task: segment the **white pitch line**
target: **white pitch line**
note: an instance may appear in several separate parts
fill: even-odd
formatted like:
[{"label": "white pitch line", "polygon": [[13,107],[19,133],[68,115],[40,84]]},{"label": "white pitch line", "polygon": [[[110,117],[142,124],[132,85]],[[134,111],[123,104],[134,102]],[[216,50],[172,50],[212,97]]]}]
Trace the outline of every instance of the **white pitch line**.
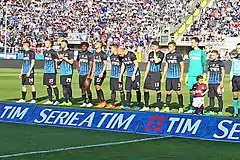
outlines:
[{"label": "white pitch line", "polygon": [[55,149],[45,150],[39,151],[25,152],[12,154],[4,155],[0,155],[0,159],[3,158],[20,157],[20,156],[33,155],[37,154],[50,153],[64,151],[72,150],[83,149],[96,147],[100,147],[111,146],[115,145],[128,144],[140,142],[155,140],[159,139],[168,138],[166,137],[152,137],[148,138],[145,138],[133,140],[123,141],[116,142],[104,143],[89,145],[80,146],[70,147]]}]

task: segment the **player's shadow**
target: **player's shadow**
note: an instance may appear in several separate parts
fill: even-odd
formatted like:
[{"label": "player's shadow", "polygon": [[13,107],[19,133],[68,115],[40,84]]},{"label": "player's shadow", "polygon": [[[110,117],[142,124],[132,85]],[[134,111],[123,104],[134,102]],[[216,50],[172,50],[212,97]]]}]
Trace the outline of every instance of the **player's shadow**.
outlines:
[{"label": "player's shadow", "polygon": [[[36,98],[36,101],[37,103],[48,99],[48,97],[46,96],[42,96],[44,97],[40,97]],[[13,102],[15,102],[19,100],[19,98],[13,98],[11,99],[6,99],[6,101]],[[28,103],[31,99],[28,99],[30,100],[27,100]]]},{"label": "player's shadow", "polygon": [[162,101],[160,105],[159,106],[156,102],[154,103],[149,105],[150,108],[160,107],[158,108],[162,109],[164,105],[164,104]]},{"label": "player's shadow", "polygon": [[[225,109],[225,113],[226,112],[233,114],[234,112],[234,107],[233,106],[229,106]],[[238,111],[239,113],[239,108]]]},{"label": "player's shadow", "polygon": [[[219,107],[214,107],[213,110],[216,114],[219,110]],[[209,112],[210,110],[210,106],[206,106],[205,109],[206,112]]]},{"label": "player's shadow", "polygon": [[179,103],[174,102],[170,104],[171,111],[173,109],[174,109],[178,110],[180,106],[179,107]]}]

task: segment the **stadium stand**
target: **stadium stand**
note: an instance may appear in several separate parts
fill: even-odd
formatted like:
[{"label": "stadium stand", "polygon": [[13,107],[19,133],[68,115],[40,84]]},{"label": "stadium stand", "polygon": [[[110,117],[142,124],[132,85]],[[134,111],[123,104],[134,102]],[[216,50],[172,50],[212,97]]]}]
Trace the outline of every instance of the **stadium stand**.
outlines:
[{"label": "stadium stand", "polygon": [[[142,46],[154,39],[158,38],[158,33],[170,25],[175,28],[183,22],[188,14],[190,14],[194,7],[193,6],[198,4],[199,0],[192,1],[164,0],[160,1],[154,0],[145,0],[139,1],[135,0],[129,1],[124,0],[102,1],[93,1],[89,0],[85,1],[73,0],[75,1],[65,0],[36,0],[30,1],[22,0],[16,1],[12,0],[8,8],[8,21],[7,28],[8,32],[7,41],[7,46],[12,47],[16,47],[21,46],[22,37],[27,37],[32,43],[33,47],[42,47],[45,38],[51,38],[56,39],[59,37],[67,37],[70,39],[74,39],[86,41],[87,40],[91,43],[98,40],[104,41],[106,45],[113,43],[123,43],[131,47]],[[6,5],[6,0],[3,0],[0,5],[0,27],[2,32],[1,33],[0,43],[4,42],[4,31],[5,23],[4,19],[5,15],[4,9]]]},{"label": "stadium stand", "polygon": [[188,41],[190,37],[196,36],[200,37],[202,42],[222,42],[228,37],[238,37],[240,33],[240,21],[239,23],[240,15],[240,2],[237,0],[215,0],[213,3],[212,7],[204,9],[201,11],[201,15],[200,19],[194,22],[194,23],[189,30],[184,35],[182,40],[184,41]]}]

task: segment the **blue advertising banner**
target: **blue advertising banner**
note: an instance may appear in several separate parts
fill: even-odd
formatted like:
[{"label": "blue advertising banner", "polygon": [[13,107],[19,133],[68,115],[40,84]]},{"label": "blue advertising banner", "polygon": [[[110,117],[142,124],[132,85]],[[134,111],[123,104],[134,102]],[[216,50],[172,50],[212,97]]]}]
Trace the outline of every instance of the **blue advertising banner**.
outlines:
[{"label": "blue advertising banner", "polygon": [[35,105],[7,103],[0,103],[0,122],[8,122],[39,125],[45,125],[59,127],[67,127],[87,129],[111,131],[125,132],[154,135],[178,137],[200,139],[216,141],[235,142],[239,142],[240,132],[240,119],[236,119],[224,117],[217,117],[199,116],[183,114],[160,113],[150,112],[133,112],[111,111],[87,109],[60,108],[39,106]]}]

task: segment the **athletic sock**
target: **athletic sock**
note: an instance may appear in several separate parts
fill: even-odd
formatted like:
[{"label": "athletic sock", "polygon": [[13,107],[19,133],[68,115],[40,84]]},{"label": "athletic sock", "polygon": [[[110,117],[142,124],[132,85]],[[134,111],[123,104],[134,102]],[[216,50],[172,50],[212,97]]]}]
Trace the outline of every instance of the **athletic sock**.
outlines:
[{"label": "athletic sock", "polygon": [[56,88],[53,88],[56,99],[56,101],[59,101],[59,92],[58,87],[54,87]]},{"label": "athletic sock", "polygon": [[210,97],[210,102],[209,100],[210,106],[210,111],[214,111],[215,102],[214,97]]},{"label": "athletic sock", "polygon": [[100,99],[101,101],[105,101],[104,94],[102,89],[100,89],[99,92]]},{"label": "athletic sock", "polygon": [[117,92],[113,91],[111,93],[111,104],[114,105],[115,105],[116,93]]},{"label": "athletic sock", "polygon": [[84,94],[83,93],[82,98],[85,104],[86,102],[86,94]]},{"label": "athletic sock", "polygon": [[178,96],[179,107],[182,108],[183,108],[183,96],[184,95],[180,94]]},{"label": "athletic sock", "polygon": [[92,103],[92,93],[90,89],[87,90],[87,91],[89,102],[90,103]]},{"label": "athletic sock", "polygon": [[36,98],[36,91],[32,91],[32,99],[35,100]]},{"label": "athletic sock", "polygon": [[124,91],[120,91],[121,103],[121,105],[125,105],[125,95]]},{"label": "athletic sock", "polygon": [[66,103],[68,103],[69,98],[68,95],[68,90],[67,86],[64,85],[63,88],[63,92],[64,98]]},{"label": "athletic sock", "polygon": [[238,98],[234,98],[233,100],[234,110],[234,114],[238,114],[238,107],[239,103]]},{"label": "athletic sock", "polygon": [[52,101],[52,89],[49,85],[47,89],[48,97],[49,101]]},{"label": "athletic sock", "polygon": [[157,92],[157,106],[160,107],[161,105],[161,92]]},{"label": "athletic sock", "polygon": [[130,106],[132,96],[131,91],[127,91],[126,96],[127,103],[126,101],[128,107],[129,106]]},{"label": "athletic sock", "polygon": [[67,86],[68,90],[69,101],[70,99],[71,103],[73,99],[72,92],[72,87],[71,86]]},{"label": "athletic sock", "polygon": [[25,100],[26,98],[26,96],[27,92],[23,91],[22,92],[22,99]]},{"label": "athletic sock", "polygon": [[222,96],[218,96],[217,98],[218,100],[219,112],[222,112],[223,108],[223,101]]},{"label": "athletic sock", "polygon": [[141,92],[140,91],[136,91],[137,99],[138,105],[140,105],[141,101]]},{"label": "athletic sock", "polygon": [[145,107],[148,107],[149,105],[149,92],[144,92],[144,95]]},{"label": "athletic sock", "polygon": [[170,107],[171,99],[172,95],[171,94],[167,94],[166,97],[166,106],[169,107]]}]

